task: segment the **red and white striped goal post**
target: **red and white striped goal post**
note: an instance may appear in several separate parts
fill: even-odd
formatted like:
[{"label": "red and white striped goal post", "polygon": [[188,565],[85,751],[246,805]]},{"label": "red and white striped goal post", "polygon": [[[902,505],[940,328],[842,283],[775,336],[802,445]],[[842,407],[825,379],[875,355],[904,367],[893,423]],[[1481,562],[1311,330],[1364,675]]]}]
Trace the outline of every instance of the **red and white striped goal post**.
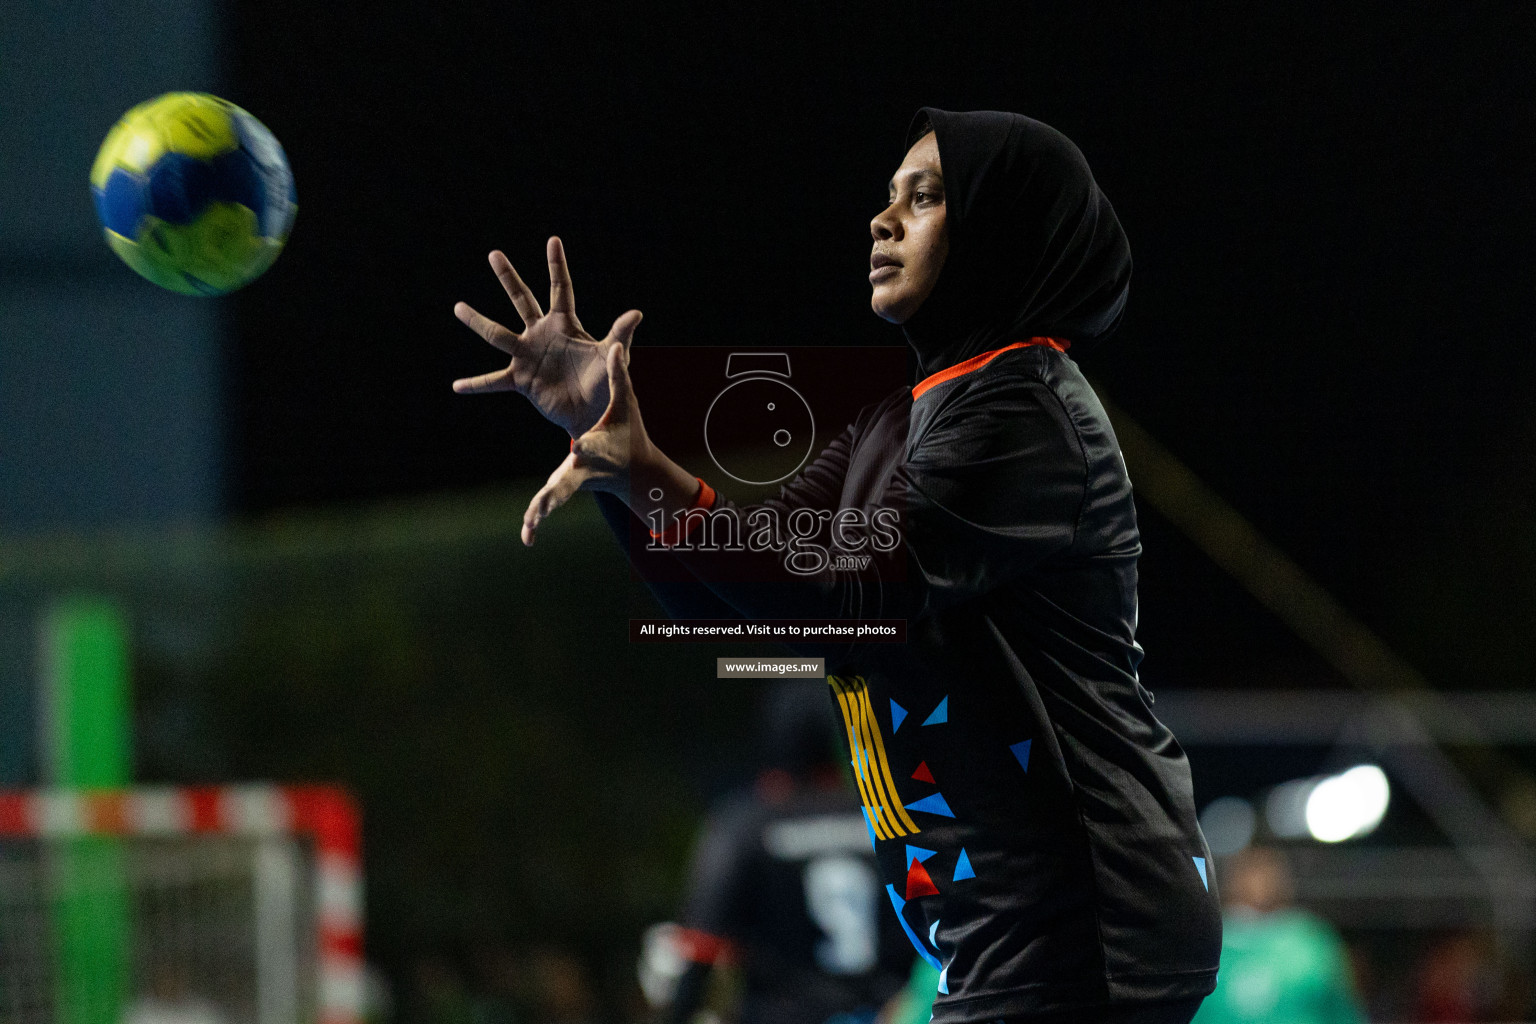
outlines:
[{"label": "red and white striped goal post", "polygon": [[311,839],[315,853],[313,899],[318,919],[317,954],[318,1024],[361,1024],[364,1014],[363,909],[360,814],[348,792],[331,786],[283,786],[255,784],[218,787],[141,787],[110,789],[0,791],[0,839],[44,839],[104,836],[163,838],[201,834],[261,838],[293,836]]}]

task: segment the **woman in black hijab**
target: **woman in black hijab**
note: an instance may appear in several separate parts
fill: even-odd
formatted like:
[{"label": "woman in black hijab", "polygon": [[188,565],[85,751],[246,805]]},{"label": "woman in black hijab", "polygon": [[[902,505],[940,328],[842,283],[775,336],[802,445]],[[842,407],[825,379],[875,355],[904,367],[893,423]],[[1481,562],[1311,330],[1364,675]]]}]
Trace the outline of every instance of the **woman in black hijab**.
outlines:
[{"label": "woman in black hijab", "polygon": [[[1078,149],[1054,129],[1018,114],[922,109],[914,120],[887,208],[871,221],[873,309],[901,326],[919,362],[919,381],[871,406],[774,498],[744,510],[660,453],[647,437],[625,366],[637,313],[624,314],[604,342],[550,319],[573,312],[559,243],[551,239],[552,307],[548,318],[503,258],[492,257],[529,329],[519,338],[463,308],[459,315],[514,357],[509,369],[455,387],[518,389],[572,433],[572,452],[527,510],[523,539],[577,489],[590,489],[630,558],[674,618],[906,618],[907,644],[790,644],[798,652],[824,656],[887,894],[916,951],[940,972],[935,1024],[1005,1021],[1186,1022],[1215,983],[1221,924],[1183,750],[1150,710],[1151,697],[1137,680],[1136,561],[1141,551],[1129,481],[1108,418],[1068,353],[1113,331],[1123,313],[1131,264],[1125,235]],[[786,517],[806,508],[870,525],[892,512],[903,543],[881,546],[876,528],[832,531],[834,544],[871,555],[865,570],[793,571],[784,560]],[[601,359],[608,388],[585,386]],[[560,380],[538,366],[573,365]],[[715,545],[704,551],[688,538],[706,533]]]},{"label": "woman in black hijab", "polygon": [[1132,268],[1129,247],[1121,226],[1076,146],[1049,126],[1021,115],[991,111],[957,113],[923,107],[909,130],[908,151],[930,132],[937,138],[943,171],[948,253],[937,287],[902,327],[925,376],[1007,343],[1032,336],[1055,336],[1081,345],[1109,335],[1122,320]]}]

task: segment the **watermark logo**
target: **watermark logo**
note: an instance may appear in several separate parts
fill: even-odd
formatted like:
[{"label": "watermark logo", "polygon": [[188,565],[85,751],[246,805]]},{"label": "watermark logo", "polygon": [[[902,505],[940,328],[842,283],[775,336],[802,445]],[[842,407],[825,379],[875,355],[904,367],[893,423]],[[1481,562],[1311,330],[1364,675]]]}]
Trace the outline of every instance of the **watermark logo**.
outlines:
[{"label": "watermark logo", "polygon": [[[905,579],[907,568],[890,555],[903,545],[903,503],[880,494],[901,453],[888,449],[905,441],[905,421],[897,429],[885,418],[880,441],[850,427],[871,424],[874,407],[908,395],[911,369],[905,347],[779,346],[764,349],[652,348],[636,355],[629,367],[645,406],[647,428],[655,445],[722,494],[715,508],[667,512],[657,491],[630,505],[638,516],[631,543],[655,551],[774,553],[774,559],[720,559],[718,571],[747,579],[804,578],[831,571],[884,580]],[[856,460],[859,480],[849,480],[835,459],[819,465],[841,434],[845,443],[867,443]],[[645,565],[646,580],[695,578],[674,559],[654,558]],[[871,468],[871,455],[889,464],[883,472]],[[803,507],[814,492],[816,507]]]},{"label": "watermark logo", "polygon": [[[832,510],[801,508],[787,510],[787,515],[774,505],[760,505],[744,511],[730,508],[692,509],[670,518],[658,509],[646,517],[652,535],[651,550],[675,550],[680,547],[702,552],[777,552],[785,568],[799,576],[813,576],[828,570],[860,572],[867,570],[876,555],[897,551],[902,541],[900,510],[892,508]],[[684,537],[677,545],[662,545],[657,538],[663,535]]]},{"label": "watermark logo", "polygon": [[[792,477],[811,456],[815,437],[815,418],[809,402],[789,381],[791,377],[790,353],[782,352],[733,352],[728,355],[725,376],[731,382],[713,398],[705,415],[703,434],[706,448],[716,466],[730,478],[748,484],[773,484]],[[742,451],[767,453],[751,463],[739,457]]]}]

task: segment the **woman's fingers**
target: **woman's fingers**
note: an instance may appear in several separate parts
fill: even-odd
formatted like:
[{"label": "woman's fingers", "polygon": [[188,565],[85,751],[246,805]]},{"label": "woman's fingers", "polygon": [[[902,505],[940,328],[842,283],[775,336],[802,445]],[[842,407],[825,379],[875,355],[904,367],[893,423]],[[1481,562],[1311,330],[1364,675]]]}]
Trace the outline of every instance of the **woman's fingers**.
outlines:
[{"label": "woman's fingers", "polygon": [[531,327],[543,314],[535,296],[518,274],[506,256],[499,249],[489,253],[489,262],[518,313],[525,327]]},{"label": "woman's fingers", "polygon": [[532,500],[526,511],[521,531],[521,538],[525,546],[533,546],[536,533],[543,520],[564,504],[580,489],[589,471],[576,468],[574,453],[568,455]]},{"label": "woman's fingers", "polygon": [[518,336],[509,330],[479,313],[466,303],[460,302],[453,307],[456,317],[482,337],[488,343],[509,355],[515,355]]},{"label": "woman's fingers", "polygon": [[626,365],[628,361],[630,347],[637,328],[643,318],[643,314],[637,310],[629,310],[618,318],[614,323],[609,333],[609,338],[619,343],[624,351]]},{"label": "woman's fingers", "polygon": [[547,243],[547,255],[551,287],[549,313],[563,313],[575,317],[573,288],[561,240],[556,236],[552,236]]},{"label": "woman's fingers", "polygon": [[607,420],[625,416],[633,406],[634,396],[631,381],[627,372],[627,346],[614,346],[608,350],[606,365],[610,397],[609,408],[603,419]]},{"label": "woman's fingers", "polygon": [[604,489],[627,485],[630,455],[625,449],[631,436],[629,423],[634,406],[623,346],[613,345],[606,351],[606,367],[610,388],[610,403],[598,427],[577,438],[572,450],[531,501],[525,513],[521,534],[523,544],[531,547],[540,524],[579,490],[590,485],[591,489]]},{"label": "woman's fingers", "polygon": [[453,382],[453,389],[456,393],[465,394],[488,393],[516,390],[510,366],[501,370],[473,377],[458,379]]}]

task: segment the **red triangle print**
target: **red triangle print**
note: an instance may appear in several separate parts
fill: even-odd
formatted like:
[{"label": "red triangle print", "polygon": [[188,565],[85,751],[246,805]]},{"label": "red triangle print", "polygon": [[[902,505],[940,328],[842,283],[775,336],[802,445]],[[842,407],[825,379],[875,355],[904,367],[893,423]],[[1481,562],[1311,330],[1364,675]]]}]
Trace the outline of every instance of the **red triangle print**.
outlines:
[{"label": "red triangle print", "polygon": [[918,767],[912,774],[911,778],[932,784],[936,781],[935,780],[925,761],[920,763]]},{"label": "red triangle print", "polygon": [[921,896],[940,894],[924,866],[917,859],[913,858],[907,875],[905,899],[909,901]]}]

